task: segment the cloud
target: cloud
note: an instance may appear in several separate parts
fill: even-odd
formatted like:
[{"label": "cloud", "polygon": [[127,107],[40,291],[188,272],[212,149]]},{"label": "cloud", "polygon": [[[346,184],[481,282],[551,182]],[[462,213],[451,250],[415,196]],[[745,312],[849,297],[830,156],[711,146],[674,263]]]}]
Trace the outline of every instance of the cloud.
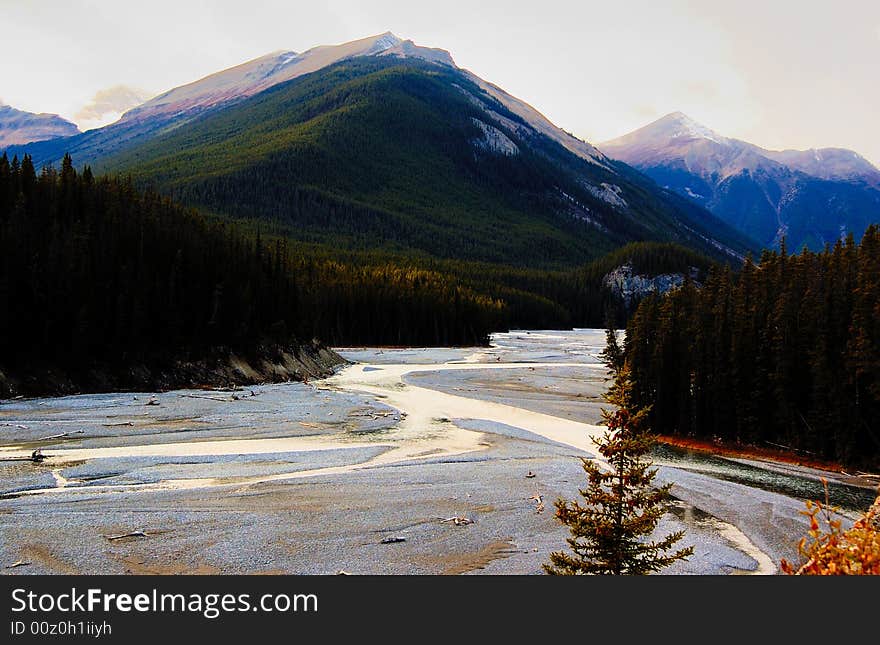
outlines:
[{"label": "cloud", "polygon": [[144,102],[153,95],[146,91],[124,85],[116,85],[97,92],[90,103],[84,106],[74,115],[78,121],[89,122],[105,121],[107,116],[118,116],[130,109]]},{"label": "cloud", "polygon": [[659,114],[659,109],[652,104],[648,103],[639,103],[633,108],[632,112],[640,118],[647,119],[655,117]]},{"label": "cloud", "polygon": [[681,90],[685,94],[695,98],[712,101],[719,97],[718,87],[713,81],[701,80],[693,80],[681,84]]}]

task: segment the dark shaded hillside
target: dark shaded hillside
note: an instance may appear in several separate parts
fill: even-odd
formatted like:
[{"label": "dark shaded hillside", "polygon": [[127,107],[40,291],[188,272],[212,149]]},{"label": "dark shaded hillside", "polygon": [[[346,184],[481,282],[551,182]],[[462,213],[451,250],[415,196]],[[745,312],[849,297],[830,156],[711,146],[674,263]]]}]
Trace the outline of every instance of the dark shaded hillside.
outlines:
[{"label": "dark shaded hillside", "polygon": [[820,251],[826,243],[833,243],[849,232],[859,238],[870,224],[880,222],[880,190],[861,181],[824,180],[777,167],[772,173],[762,169],[741,171],[714,184],[672,163],[668,166],[646,167],[642,170],[661,185],[668,186],[684,195],[689,191],[707,196],[701,203],[734,228],[750,235],[767,247],[777,246],[783,234],[792,250],[805,247]]},{"label": "dark shaded hillside", "polygon": [[88,168],[76,173],[68,157],[59,172],[47,167],[38,177],[30,159],[0,159],[0,381],[28,393],[186,385],[234,379],[234,353],[267,379],[311,374],[306,367],[322,350],[303,340],[319,337],[329,344],[400,345],[474,345],[486,342],[489,333],[514,328],[544,328],[601,325],[614,300],[602,284],[603,275],[620,263],[632,263],[641,273],[684,271],[709,265],[708,259],[675,245],[652,243],[629,245],[583,268],[553,271],[374,251],[341,251],[298,243],[224,220],[207,218],[153,192],[139,193],[129,181],[94,177]]},{"label": "dark shaded hillside", "polygon": [[17,375],[61,370],[75,382],[89,380],[89,372],[144,367],[173,375],[176,362],[221,361],[230,352],[267,357],[266,348],[294,349],[317,335],[331,343],[339,341],[406,344],[479,344],[504,323],[505,305],[429,270],[389,265],[355,267],[330,260],[301,256],[282,239],[265,240],[227,223],[207,219],[152,192],[141,194],[127,181],[94,177],[88,168],[78,174],[67,157],[59,173],[47,168],[38,177],[29,158],[9,162],[5,155],[0,158],[0,371],[13,381]]},{"label": "dark shaded hillside", "polygon": [[256,96],[208,114],[182,127],[129,147],[100,161],[100,169],[131,174],[138,185],[151,185],[182,202],[220,214],[273,221],[295,239],[350,250],[420,251],[435,257],[560,269],[582,264],[632,240],[677,241],[719,258],[751,249],[750,243],[704,211],[659,188],[635,171],[620,163],[596,164],[581,158],[535,131],[455,68],[408,60],[361,58],[350,60],[269,89]]}]

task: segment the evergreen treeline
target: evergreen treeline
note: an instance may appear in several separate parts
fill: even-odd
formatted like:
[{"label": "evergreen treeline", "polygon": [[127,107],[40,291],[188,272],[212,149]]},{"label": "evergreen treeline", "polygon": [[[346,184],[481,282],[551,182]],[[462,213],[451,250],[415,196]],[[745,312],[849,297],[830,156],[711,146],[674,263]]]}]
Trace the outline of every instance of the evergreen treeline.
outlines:
[{"label": "evergreen treeline", "polygon": [[78,173],[67,156],[59,172],[48,167],[38,175],[29,157],[10,159],[0,156],[0,365],[7,367],[104,361],[115,363],[155,359],[159,356],[196,357],[214,347],[244,349],[266,342],[288,343],[317,336],[326,341],[441,345],[478,343],[504,324],[505,306],[498,300],[480,295],[437,272],[384,264],[359,268],[326,259],[300,256],[282,239],[265,240],[258,234],[246,234],[232,224],[204,217],[152,192],[140,193],[126,180],[94,177],[88,167]]},{"label": "evergreen treeline", "polygon": [[489,333],[514,328],[554,328],[602,325],[610,298],[601,279],[617,263],[632,262],[639,272],[687,270],[693,266],[707,266],[707,260],[673,244],[635,243],[578,270],[556,271],[436,258],[415,252],[354,251],[287,240],[279,231],[263,231],[253,222],[232,222],[186,209],[153,191],[138,192],[128,179],[94,177],[88,166],[78,173],[68,155],[59,170],[48,167],[38,173],[29,157],[8,159],[0,156],[0,369],[101,365],[120,366],[157,361],[197,360],[216,349],[245,351],[269,344],[291,344],[316,337],[331,345],[472,345],[486,342]]},{"label": "evergreen treeline", "polygon": [[[374,250],[357,252],[329,248],[323,245],[297,245],[302,254],[310,258],[362,267],[412,267],[448,277],[452,282],[463,285],[477,293],[485,294],[505,303],[502,328],[557,329],[576,327],[603,327],[609,313],[614,314],[618,324],[623,326],[635,307],[628,311],[603,283],[604,278],[610,271],[624,264],[631,264],[635,273],[652,276],[662,273],[679,273],[690,275],[694,268],[700,281],[705,277],[712,262],[704,256],[677,244],[653,242],[638,242],[628,244],[582,267],[570,270],[546,270],[483,262],[440,259],[416,253],[393,253]],[[283,229],[273,229],[273,234],[283,235]]]},{"label": "evergreen treeline", "polygon": [[679,290],[643,301],[627,327],[626,352],[631,366],[638,405],[651,405],[651,427],[658,433],[722,439],[745,443],[785,446],[816,456],[849,464],[876,464],[880,455],[880,227],[871,226],[858,246],[851,237],[820,253],[787,254],[784,244],[779,252],[765,251],[757,265],[748,259],[736,278],[729,269],[713,269],[702,289],[688,283]]}]

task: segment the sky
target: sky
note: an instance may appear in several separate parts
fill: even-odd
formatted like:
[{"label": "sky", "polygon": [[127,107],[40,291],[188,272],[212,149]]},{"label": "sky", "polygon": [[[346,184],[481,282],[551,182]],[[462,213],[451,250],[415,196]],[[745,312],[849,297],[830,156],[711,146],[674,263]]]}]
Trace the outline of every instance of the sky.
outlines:
[{"label": "sky", "polygon": [[559,126],[594,144],[621,135],[677,110],[723,134],[771,148],[851,147],[880,167],[880,2],[876,0],[724,0],[545,0],[525,3],[508,0],[375,0],[264,1],[260,0],[137,0],[0,0],[0,31],[6,56],[0,57],[0,101],[27,111],[58,113],[86,129],[111,122],[130,107],[155,94],[275,50],[302,51],[318,44],[334,44],[388,31],[421,44],[450,50],[457,63],[536,107]]}]

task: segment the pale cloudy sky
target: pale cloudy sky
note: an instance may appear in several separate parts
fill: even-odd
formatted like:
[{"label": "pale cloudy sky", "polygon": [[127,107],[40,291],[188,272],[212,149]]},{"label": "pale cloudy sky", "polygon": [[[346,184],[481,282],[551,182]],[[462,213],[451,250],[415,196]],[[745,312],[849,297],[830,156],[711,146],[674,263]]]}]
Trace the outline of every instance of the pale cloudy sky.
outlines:
[{"label": "pale cloudy sky", "polygon": [[880,0],[544,0],[525,3],[514,0],[375,0],[247,1],[233,0],[115,1],[97,0],[0,0],[0,29],[5,55],[0,58],[0,99],[28,111],[57,112],[88,128],[115,118],[131,102],[280,48],[301,51],[315,45],[338,43],[390,30],[423,45],[448,48],[458,63],[533,104],[560,126],[594,143],[614,137],[678,109],[719,132],[772,148],[849,147],[880,165]]}]

